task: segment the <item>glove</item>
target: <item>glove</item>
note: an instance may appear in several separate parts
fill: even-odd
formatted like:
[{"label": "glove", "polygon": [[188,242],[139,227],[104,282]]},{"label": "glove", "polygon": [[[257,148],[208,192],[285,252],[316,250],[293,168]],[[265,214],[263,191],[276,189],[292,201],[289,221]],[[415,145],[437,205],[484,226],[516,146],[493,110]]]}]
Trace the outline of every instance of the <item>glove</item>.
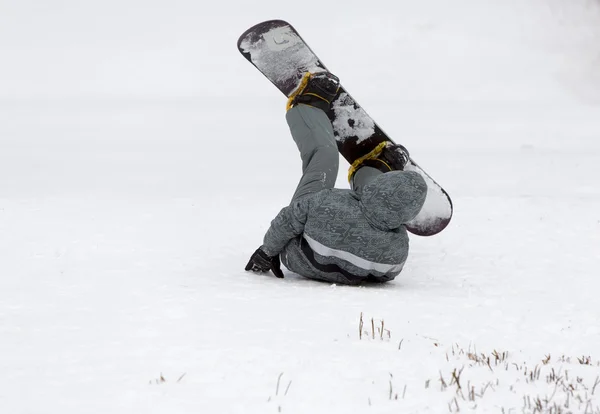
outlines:
[{"label": "glove", "polygon": [[260,248],[254,252],[245,268],[246,271],[261,272],[268,272],[270,269],[276,277],[280,278],[284,278],[282,270],[281,272],[279,255],[273,256],[269,256]]}]

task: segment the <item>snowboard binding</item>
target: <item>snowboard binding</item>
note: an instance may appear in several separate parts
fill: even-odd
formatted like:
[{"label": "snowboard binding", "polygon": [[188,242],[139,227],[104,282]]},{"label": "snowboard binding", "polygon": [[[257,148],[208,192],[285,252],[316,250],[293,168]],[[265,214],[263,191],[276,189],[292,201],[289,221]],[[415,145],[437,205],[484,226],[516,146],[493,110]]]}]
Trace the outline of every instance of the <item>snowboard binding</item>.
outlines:
[{"label": "snowboard binding", "polygon": [[404,146],[387,141],[381,143],[370,152],[362,157],[353,162],[349,169],[348,176],[348,181],[351,182],[354,175],[361,167],[366,166],[375,168],[385,173],[391,171],[402,171],[410,159],[410,155],[408,151]]},{"label": "snowboard binding", "polygon": [[315,107],[327,112],[331,104],[338,92],[340,87],[340,83],[338,77],[328,72],[323,72],[311,73],[307,72],[303,77],[297,89],[289,95],[286,111],[299,104],[304,104]]}]

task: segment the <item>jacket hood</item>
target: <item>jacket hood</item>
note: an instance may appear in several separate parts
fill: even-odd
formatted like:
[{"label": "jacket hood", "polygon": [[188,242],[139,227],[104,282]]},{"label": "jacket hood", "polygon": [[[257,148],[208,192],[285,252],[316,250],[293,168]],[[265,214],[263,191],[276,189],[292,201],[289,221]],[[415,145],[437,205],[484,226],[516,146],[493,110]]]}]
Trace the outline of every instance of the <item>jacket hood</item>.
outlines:
[{"label": "jacket hood", "polygon": [[423,206],[427,192],[427,186],[424,180],[418,173],[411,171],[392,171],[380,175],[362,189],[360,196],[360,204],[363,213],[371,225],[382,230],[393,230],[415,218]]}]

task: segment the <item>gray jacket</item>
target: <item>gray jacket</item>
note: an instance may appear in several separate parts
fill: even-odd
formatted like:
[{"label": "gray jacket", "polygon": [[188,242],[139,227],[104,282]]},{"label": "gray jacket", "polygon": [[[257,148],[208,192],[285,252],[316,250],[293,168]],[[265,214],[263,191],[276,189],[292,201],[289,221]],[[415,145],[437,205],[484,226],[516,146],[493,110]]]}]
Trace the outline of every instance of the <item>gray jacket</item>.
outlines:
[{"label": "gray jacket", "polygon": [[270,256],[280,254],[281,261],[288,269],[303,276],[335,283],[356,284],[366,281],[383,282],[392,280],[400,273],[408,256],[409,242],[407,232],[403,224],[415,217],[424,203],[427,187],[422,177],[416,172],[395,171],[379,175],[358,193],[350,190],[328,189],[302,197],[280,211],[272,223],[264,238],[262,249]]}]

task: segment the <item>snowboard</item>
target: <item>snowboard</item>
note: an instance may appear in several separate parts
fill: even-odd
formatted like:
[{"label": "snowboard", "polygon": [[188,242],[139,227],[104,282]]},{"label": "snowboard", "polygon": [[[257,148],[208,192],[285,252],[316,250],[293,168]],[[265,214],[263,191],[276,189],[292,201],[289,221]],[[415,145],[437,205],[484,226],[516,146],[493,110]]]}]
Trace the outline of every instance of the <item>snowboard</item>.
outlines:
[{"label": "snowboard", "polygon": [[[306,72],[328,71],[326,67],[297,32],[292,25],[282,20],[270,20],[258,24],[245,31],[240,37],[237,44],[239,52],[252,64],[288,98],[297,88]],[[351,165],[355,160],[368,154],[384,141],[394,142],[376,123],[352,97],[342,85],[327,114],[332,123],[339,152]],[[405,171],[416,171],[424,178],[428,188],[425,204],[419,214],[406,225],[407,230],[416,235],[428,236],[440,233],[449,223],[453,213],[452,201],[446,191],[421,168],[411,157],[404,168]]]}]

